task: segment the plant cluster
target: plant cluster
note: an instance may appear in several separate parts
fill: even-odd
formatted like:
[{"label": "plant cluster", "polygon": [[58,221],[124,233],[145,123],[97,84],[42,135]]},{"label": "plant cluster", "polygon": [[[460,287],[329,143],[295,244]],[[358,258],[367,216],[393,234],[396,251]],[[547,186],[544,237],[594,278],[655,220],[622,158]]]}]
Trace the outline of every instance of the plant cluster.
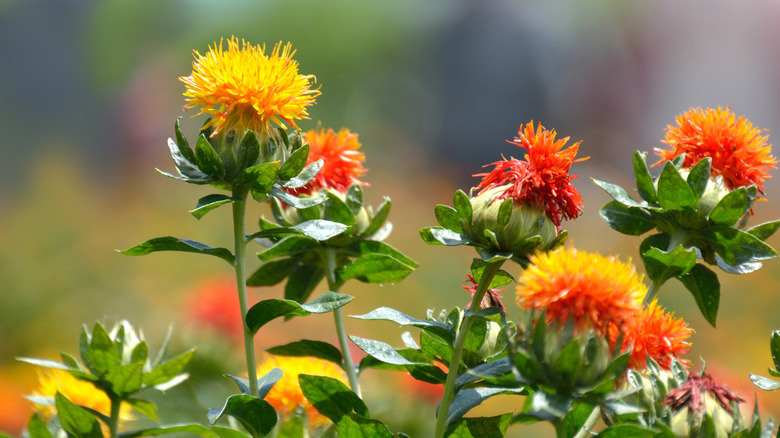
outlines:
[{"label": "plant cluster", "polygon": [[[29,398],[39,407],[26,429],[29,437],[132,437],[184,432],[208,438],[277,437],[405,437],[372,416],[363,400],[360,375],[370,369],[408,373],[416,380],[443,387],[434,427],[434,437],[501,437],[511,427],[533,422],[550,422],[556,437],[769,437],[774,431],[773,421],[761,422],[757,411],[746,421],[738,405],[744,400],[703,371],[694,374],[686,357],[693,329],[659,304],[658,291],[670,279],[678,279],[691,293],[706,320],[715,326],[721,293],[717,270],[735,274],[751,273],[778,254],[766,241],[780,226],[780,221],[748,226],[756,201],[764,199],[763,183],[775,162],[765,135],[727,109],[694,109],[680,116],[663,141],[672,149],[657,150],[662,170],[654,178],[641,152],[634,154],[637,200],[621,186],[595,180],[613,199],[601,209],[601,216],[615,231],[634,236],[652,233],[638,246],[649,285],[629,262],[568,246],[564,222],[578,218],[584,205],[570,172],[580,147],[539,124],[524,123],[511,143],[526,150],[523,159],[507,158],[497,161],[468,194],[458,189],[451,205],[437,205],[433,211],[438,224],[419,231],[425,243],[442,246],[470,245],[477,251],[468,269],[469,304],[415,317],[385,306],[352,318],[363,321],[387,321],[416,331],[401,334],[401,346],[348,334],[342,309],[355,298],[340,292],[345,282],[400,283],[418,264],[385,241],[391,231],[389,198],[375,208],[364,204],[363,155],[357,135],[345,129],[301,131],[295,120],[305,119],[318,94],[313,76],[299,74],[291,45],[276,45],[271,52],[232,37],[195,56],[192,75],[183,77],[187,107],[208,115],[193,149],[176,121],[169,147],[177,172],[162,174],[191,184],[208,185],[221,191],[201,198],[191,212],[198,219],[222,205],[232,205],[234,248],[215,247],[190,239],[170,236],[155,238],[120,252],[131,256],[175,250],[220,258],[235,271],[247,374],[230,377],[238,389],[219,406],[209,410],[199,422],[128,430],[120,428],[131,410],[157,420],[156,406],[140,396],[149,388],[165,389],[182,381],[193,350],[165,361],[166,344],[153,360],[143,336],[124,321],[108,333],[100,323],[81,332],[79,358],[63,352],[61,362],[26,358],[21,360],[52,370],[42,374],[42,390]],[[339,345],[308,338],[266,350],[272,357],[257,364],[253,340],[270,321],[331,312]],[[500,394],[518,401],[493,418],[466,416],[471,409]],[[265,299],[249,307],[246,287],[284,283],[284,298]],[[268,205],[272,216],[257,218],[257,231],[247,232],[246,206],[252,199]],[[499,288],[514,285],[521,318],[510,321]],[[248,245],[257,245],[260,268],[247,273]],[[771,347],[776,368],[780,368],[780,332],[772,334]],[[768,377],[751,376],[758,387],[771,391],[780,385]],[[350,342],[367,354],[358,364],[351,358]],[[312,299],[313,290],[324,280],[329,291]]]}]

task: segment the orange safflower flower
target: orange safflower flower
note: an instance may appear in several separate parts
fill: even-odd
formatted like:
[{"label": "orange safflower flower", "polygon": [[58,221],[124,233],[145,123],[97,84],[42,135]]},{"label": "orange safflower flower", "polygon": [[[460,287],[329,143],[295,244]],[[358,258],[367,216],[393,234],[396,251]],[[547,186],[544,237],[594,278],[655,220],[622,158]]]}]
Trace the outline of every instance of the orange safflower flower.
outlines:
[{"label": "orange safflower flower", "polygon": [[506,190],[500,195],[499,199],[512,198],[516,204],[529,204],[543,207],[548,217],[559,227],[563,219],[575,219],[581,212],[583,201],[579,193],[569,182],[578,176],[569,174],[570,167],[574,162],[585,161],[588,157],[575,160],[579,142],[562,151],[569,137],[557,140],[555,130],[548,131],[540,124],[535,132],[532,121],[525,126],[521,125],[516,138],[509,143],[526,148],[525,162],[512,158],[489,164],[495,167],[491,172],[473,175],[484,178],[477,187],[481,193],[492,188],[506,186]]},{"label": "orange safflower flower", "polygon": [[[106,393],[96,388],[92,383],[78,379],[68,372],[61,369],[49,369],[39,372],[39,388],[33,392],[34,396],[54,399],[57,391],[74,404],[91,409],[106,416],[111,416],[111,403]],[[44,406],[36,404],[36,408],[41,415],[48,418],[57,414],[54,405]],[[128,421],[133,419],[130,405],[123,403],[120,407],[120,421]]]},{"label": "orange safflower flower", "polygon": [[[633,345],[629,366],[634,369],[641,370],[646,367],[646,357],[651,356],[663,369],[670,369],[672,356],[676,357],[682,364],[687,366],[690,362],[678,356],[690,351],[691,345],[686,341],[694,331],[680,318],[674,318],[674,313],[667,313],[654,300],[638,312],[633,320],[628,322],[623,328],[624,337],[622,346]],[[617,326],[612,326],[609,331],[611,344],[614,346],[620,331]]]},{"label": "orange safflower flower", "polygon": [[265,397],[266,401],[274,407],[276,411],[284,417],[289,417],[300,412],[308,418],[308,424],[312,426],[318,426],[330,423],[329,419],[319,413],[303,395],[299,382],[299,374],[308,374],[329,377],[340,380],[347,385],[347,377],[343,370],[331,362],[312,357],[267,356],[265,360],[258,366],[257,371],[258,376],[263,376],[275,368],[280,368],[283,372],[283,377],[277,381]]},{"label": "orange safflower flower", "polygon": [[223,51],[222,42],[213,45],[204,56],[194,50],[193,72],[190,76],[178,78],[186,85],[187,102],[185,109],[201,106],[199,114],[209,114],[214,117],[204,127],[213,126],[215,135],[226,125],[238,124],[244,129],[252,129],[259,133],[269,133],[272,121],[297,128],[296,119],[308,118],[307,107],[315,102],[315,97],[320,94],[319,90],[309,88],[315,76],[298,74],[298,63],[291,58],[295,53],[290,43],[284,46],[280,43],[275,45],[270,55],[265,55],[265,46],[254,46],[242,40],[241,47],[236,36],[228,39],[228,49]]},{"label": "orange safflower flower", "polygon": [[671,150],[654,149],[661,159],[655,166],[671,160],[684,153],[686,157],[682,167],[691,167],[704,158],[708,157],[712,159],[711,172],[712,176],[722,175],[726,185],[730,190],[755,184],[760,193],[764,194],[763,181],[771,176],[767,172],[775,167],[776,159],[771,154],[771,144],[767,145],[768,135],[761,135],[762,131],[753,127],[752,123],[742,116],[738,118],[728,109],[715,109],[691,109],[676,118],[678,126],[667,126],[666,135],[664,142],[670,146]]},{"label": "orange safflower flower", "polygon": [[641,302],[646,292],[646,287],[632,265],[622,263],[614,257],[607,257],[574,249],[560,248],[552,252],[534,255],[530,257],[531,264],[518,280],[517,301],[522,308],[545,312],[547,321],[564,324],[571,319],[579,330],[593,329],[604,335],[611,324],[621,325],[632,319],[640,307]]},{"label": "orange safflower flower", "polygon": [[304,135],[304,141],[309,143],[309,149],[308,164],[323,158],[323,166],[313,180],[305,186],[294,191],[297,195],[308,194],[321,189],[333,189],[344,194],[350,185],[357,184],[364,186],[369,184],[358,180],[366,171],[362,164],[366,156],[358,150],[361,146],[357,134],[351,132],[345,127],[336,132],[331,129],[318,128],[308,131]]},{"label": "orange safflower flower", "polygon": [[187,318],[199,328],[210,330],[232,341],[243,342],[243,325],[236,283],[234,279],[226,278],[219,278],[205,281],[197,287],[187,307]]}]

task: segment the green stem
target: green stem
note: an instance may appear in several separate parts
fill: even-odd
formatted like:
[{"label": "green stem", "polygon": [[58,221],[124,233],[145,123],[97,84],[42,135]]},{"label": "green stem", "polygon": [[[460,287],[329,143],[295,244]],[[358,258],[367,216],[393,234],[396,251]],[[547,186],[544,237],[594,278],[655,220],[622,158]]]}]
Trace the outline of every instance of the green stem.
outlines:
[{"label": "green stem", "polygon": [[[677,248],[677,247],[686,243],[688,236],[687,232],[684,230],[677,230],[672,233],[670,238],[670,242],[665,252],[670,252]],[[646,303],[651,302],[657,295],[660,288],[663,284],[662,282],[653,281],[649,287],[643,302]]]},{"label": "green stem", "polygon": [[118,438],[119,414],[120,416],[121,399],[113,395],[110,399],[110,403],[111,407],[109,423],[110,434],[110,438]]},{"label": "green stem", "polygon": [[[352,390],[358,397],[362,397],[357,373],[349,348],[349,345],[344,323],[343,313],[341,308],[337,308],[333,312],[340,347],[344,362],[343,366],[348,378]],[[338,292],[340,288],[336,276],[337,263],[336,258],[336,249],[331,247],[327,247],[324,254],[326,269],[325,268],[329,289],[334,292]]]},{"label": "green stem", "polygon": [[[454,384],[459,374],[459,368],[468,334],[475,319],[469,316],[464,316],[464,319],[459,330],[456,338],[453,352],[441,402],[438,409],[435,433],[435,438],[443,438],[446,431],[447,425],[446,421],[449,408],[454,398]],[[476,291],[472,299],[470,308],[474,310],[479,308],[483,297],[494,277],[499,271],[503,261],[500,261],[487,264],[478,283]]]},{"label": "green stem", "polygon": [[233,215],[235,254],[235,269],[241,315],[244,332],[244,343],[250,392],[251,396],[258,396],[258,389],[256,363],[254,349],[254,337],[249,328],[246,321],[246,317],[248,310],[248,304],[246,284],[246,251],[245,228],[246,198],[248,194],[248,190],[244,189],[233,190]]},{"label": "green stem", "polygon": [[592,434],[591,430],[592,430],[599,418],[600,410],[598,405],[592,411],[587,419],[583,425],[574,437],[575,438],[586,438]]},{"label": "green stem", "polygon": [[556,438],[567,438],[567,431],[565,422],[562,418],[558,418],[560,419],[551,420],[556,432]]}]

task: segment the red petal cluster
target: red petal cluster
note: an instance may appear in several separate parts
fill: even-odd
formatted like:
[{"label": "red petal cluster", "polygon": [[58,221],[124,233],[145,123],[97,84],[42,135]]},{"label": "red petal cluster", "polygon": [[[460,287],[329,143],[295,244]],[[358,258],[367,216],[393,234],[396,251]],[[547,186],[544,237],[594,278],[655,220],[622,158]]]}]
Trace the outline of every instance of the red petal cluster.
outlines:
[{"label": "red petal cluster", "polygon": [[362,164],[366,156],[358,150],[361,146],[357,134],[351,132],[347,129],[343,128],[336,132],[331,129],[318,128],[304,133],[304,141],[308,143],[310,148],[307,165],[322,158],[324,163],[322,168],[313,180],[305,186],[294,191],[297,195],[309,194],[321,189],[331,189],[344,193],[350,185],[357,183],[363,186],[369,185],[359,179],[366,171]]},{"label": "red petal cluster", "polygon": [[493,188],[507,186],[506,190],[500,195],[499,199],[512,198],[516,204],[529,204],[543,207],[548,217],[559,227],[562,220],[576,218],[581,212],[583,202],[579,192],[569,182],[578,176],[569,174],[570,167],[574,162],[583,161],[588,158],[575,159],[579,145],[579,141],[566,149],[562,150],[569,138],[556,140],[556,131],[546,130],[540,123],[535,131],[531,121],[526,125],[520,127],[517,137],[509,143],[526,148],[525,161],[512,158],[489,164],[495,167],[491,172],[473,176],[484,178],[476,188],[481,189],[480,193]]},{"label": "red petal cluster", "polygon": [[[498,293],[504,291],[502,289],[495,288],[493,289],[488,289],[483,297],[481,304],[481,308],[498,307],[506,313],[507,310],[502,301],[503,296]],[[462,288],[470,292],[472,300],[477,290],[477,283],[471,274],[467,274],[467,279],[463,282],[468,282],[472,284],[468,286],[462,286]],[[470,305],[466,308],[470,308]]]}]

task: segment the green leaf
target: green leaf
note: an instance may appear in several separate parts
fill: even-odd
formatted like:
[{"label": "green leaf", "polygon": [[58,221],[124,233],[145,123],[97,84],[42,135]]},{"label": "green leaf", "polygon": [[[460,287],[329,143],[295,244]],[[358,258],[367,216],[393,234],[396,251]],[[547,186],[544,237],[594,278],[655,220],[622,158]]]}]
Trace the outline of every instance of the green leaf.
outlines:
[{"label": "green leaf", "polygon": [[79,368],[73,368],[59,362],[48,360],[43,359],[22,357],[18,357],[16,360],[44,367],[58,369],[70,371],[72,370],[76,370]]},{"label": "green leaf", "polygon": [[653,179],[650,173],[645,160],[646,154],[636,151],[633,156],[633,163],[636,182],[639,195],[646,201],[653,204],[657,200],[655,188],[653,183]]},{"label": "green leaf", "polygon": [[305,357],[312,356],[335,363],[341,366],[343,358],[339,349],[331,344],[324,342],[304,339],[300,341],[294,342],[284,345],[268,348],[266,351],[271,354],[283,356]]},{"label": "green leaf", "polygon": [[282,189],[275,183],[269,192],[269,193],[286,204],[297,209],[304,209],[327,202],[327,197],[307,198],[300,198],[290,194]]},{"label": "green leaf", "polygon": [[182,374],[186,366],[192,358],[195,352],[195,349],[191,349],[167,361],[163,362],[156,366],[149,372],[143,374],[143,382],[145,386],[157,386],[169,382]]},{"label": "green leaf", "polygon": [[[224,436],[203,425],[194,423],[192,424],[177,424],[153,427],[145,429],[136,430],[119,434],[119,438],[134,438],[150,436],[155,436],[174,433],[188,433],[205,438],[239,438],[235,435]],[[243,434],[238,436],[247,436]],[[216,431],[217,426],[214,426]]]},{"label": "green leaf", "polygon": [[126,365],[112,367],[105,376],[105,380],[111,384],[112,391],[123,398],[140,390],[142,385],[142,370],[145,363],[141,362],[139,363],[133,363]]},{"label": "green leaf", "polygon": [[770,343],[770,349],[774,365],[776,370],[780,370],[780,330],[776,330],[772,332]]},{"label": "green leaf", "polygon": [[438,337],[435,337],[425,332],[420,334],[420,349],[427,355],[432,358],[438,359],[446,365],[449,366],[452,358],[452,346]]},{"label": "green leaf", "polygon": [[485,399],[501,394],[519,394],[525,390],[522,388],[513,388],[489,387],[487,388],[474,388],[464,389],[458,392],[452,401],[447,414],[446,424],[451,425],[462,418],[468,411],[482,403]]},{"label": "green leaf", "polygon": [[[652,429],[649,429],[639,426],[627,424],[620,424],[608,428],[597,435],[597,438],[650,438],[655,437],[657,432]],[[707,436],[716,436],[714,435],[704,435]]]},{"label": "green leaf", "polygon": [[454,340],[455,332],[453,328],[445,324],[435,321],[422,320],[414,318],[394,309],[387,307],[380,307],[366,314],[351,317],[364,320],[383,320],[395,322],[402,326],[413,326],[433,334],[451,344]]},{"label": "green leaf", "polygon": [[348,229],[348,226],[338,222],[318,219],[306,221],[291,227],[290,228],[297,230],[309,237],[318,241],[324,241],[341,234]]},{"label": "green leaf", "polygon": [[744,231],[724,226],[711,226],[698,233],[727,264],[736,265],[748,262],[753,262],[771,259],[778,256],[776,251],[757,237]]},{"label": "green leaf", "polygon": [[548,394],[542,391],[536,391],[531,398],[530,409],[525,413],[531,416],[547,421],[565,418],[566,414],[572,409],[572,398],[566,395]]},{"label": "green leaf", "polygon": [[175,129],[176,145],[178,150],[182,156],[191,162],[195,162],[195,156],[186,138],[181,131],[179,123],[180,117],[178,117],[175,122]]},{"label": "green leaf", "polygon": [[305,166],[301,172],[298,175],[280,183],[280,186],[285,188],[292,189],[300,188],[305,186],[315,178],[317,174],[321,169],[324,163],[323,159],[320,159]]},{"label": "green leaf", "polygon": [[594,406],[588,403],[582,402],[574,402],[571,410],[566,415],[564,419],[567,435],[573,437],[583,427],[594,408]]},{"label": "green leaf", "polygon": [[373,283],[393,283],[400,282],[414,270],[414,268],[390,256],[382,254],[368,254],[359,257],[351,263],[338,269],[337,272],[339,278],[344,281],[355,278],[361,281]]},{"label": "green leaf", "polygon": [[345,195],[346,203],[354,214],[357,215],[363,206],[363,193],[362,189],[359,184],[355,183],[348,187]]},{"label": "green leaf", "polygon": [[351,226],[355,225],[355,215],[347,204],[343,201],[333,192],[327,191],[328,195],[328,201],[326,205],[324,217],[325,219],[344,224],[344,225]]},{"label": "green leaf", "polygon": [[366,418],[371,417],[368,409],[361,399],[341,381],[330,377],[299,374],[299,381],[302,392],[309,402],[316,408],[318,412],[327,417],[336,424],[342,419],[341,418],[353,411]]},{"label": "green leaf", "polygon": [[320,248],[320,243],[314,239],[307,236],[294,234],[285,237],[266,250],[257,254],[260,260],[265,262],[280,257],[287,257],[314,250]]},{"label": "green leaf", "polygon": [[754,385],[763,390],[768,391],[772,391],[780,389],[780,382],[758,375],[750,374],[749,376]]},{"label": "green leaf", "polygon": [[386,222],[390,212],[392,203],[389,197],[385,197],[383,201],[377,209],[376,213],[372,217],[368,227],[364,234],[367,236],[371,236],[381,229]]},{"label": "green leaf", "polygon": [[195,161],[199,168],[206,174],[214,178],[222,178],[225,174],[225,167],[218,155],[208,140],[205,135],[201,134],[196,144],[195,153]]},{"label": "green leaf", "polygon": [[285,287],[285,298],[301,302],[305,302],[309,297],[317,285],[324,277],[325,273],[321,265],[317,263],[301,263],[289,277]]},{"label": "green leaf", "polygon": [[497,377],[505,375],[512,371],[512,362],[508,357],[504,357],[477,366],[458,376],[454,385],[456,390],[467,384],[476,382],[488,377]]},{"label": "green leaf", "polygon": [[269,322],[279,317],[286,316],[306,316],[312,313],[303,309],[299,303],[295,301],[286,299],[267,299],[259,302],[250,308],[246,315],[246,322],[252,334],[254,334],[263,326]]},{"label": "green leaf", "polygon": [[279,283],[294,272],[300,261],[296,256],[291,258],[286,258],[265,263],[258,268],[247,280],[247,286],[271,286]]},{"label": "green leaf", "polygon": [[276,438],[305,438],[303,421],[302,417],[298,416],[293,416],[283,422],[277,433]]},{"label": "green leaf", "polygon": [[776,220],[774,221],[766,222],[747,229],[746,232],[750,233],[763,241],[767,240],[770,237],[780,228],[780,220]]},{"label": "green leaf", "polygon": [[408,360],[399,354],[393,347],[386,343],[379,341],[361,338],[356,336],[349,336],[350,340],[363,351],[369,355],[383,362],[395,365],[400,365],[404,366],[409,365],[414,365],[427,364],[424,362],[413,362]]},{"label": "green leaf", "polygon": [[[509,284],[515,280],[510,274],[503,270],[499,270],[492,280],[488,288],[489,289],[498,288]],[[481,279],[482,275],[488,263],[480,258],[474,258],[471,265],[470,270],[472,276],[478,284]]]},{"label": "green leaf", "polygon": [[732,226],[749,210],[747,192],[744,186],[732,191],[722,198],[714,208],[709,217],[712,222],[719,225]]},{"label": "green leaf", "polygon": [[136,399],[126,399],[125,401],[136,411],[144,415],[154,421],[158,421],[157,408],[155,404],[151,402],[146,400]]},{"label": "green leaf", "polygon": [[417,263],[392,246],[384,242],[371,240],[360,240],[354,244],[349,246],[348,249],[358,255],[377,254],[389,256],[412,268],[418,267]]},{"label": "green leaf", "polygon": [[443,227],[457,233],[463,233],[463,225],[459,213],[454,208],[440,204],[435,206],[434,211],[435,216],[439,224]]},{"label": "green leaf", "polygon": [[221,438],[248,438],[249,436],[248,434],[242,431],[237,430],[230,427],[226,427],[217,425],[212,425],[211,430],[217,434]]},{"label": "green leaf", "polygon": [[630,235],[640,235],[655,228],[656,224],[652,216],[644,209],[640,207],[627,206],[615,200],[613,200],[603,206],[599,213],[600,215],[611,228],[623,234]]},{"label": "green leaf", "polygon": [[657,192],[658,198],[658,202],[665,210],[680,211],[687,209],[695,210],[697,207],[697,200],[691,188],[671,162],[667,162],[662,171],[658,181],[658,188]]},{"label": "green leaf", "polygon": [[331,291],[329,291],[324,293],[324,294],[309,302],[301,305],[302,308],[307,311],[313,313],[325,313],[330,312],[345,305],[353,300],[352,296]]},{"label": "green leaf", "polygon": [[229,396],[224,406],[222,409],[209,409],[208,416],[209,423],[213,425],[218,419],[225,415],[233,416],[249,433],[253,437],[263,437],[272,431],[277,421],[277,415],[273,407],[267,402],[249,395],[242,394]]},{"label": "green leaf", "polygon": [[609,183],[594,179],[591,179],[596,185],[604,190],[608,194],[616,201],[626,206],[631,206],[638,207],[647,206],[636,201],[627,193],[625,189],[617,185]]},{"label": "green leaf", "polygon": [[338,424],[338,437],[343,438],[394,438],[394,436],[384,424],[378,420],[365,418],[354,413],[348,413],[342,417]]},{"label": "green leaf", "polygon": [[288,180],[298,175],[303,169],[307,162],[309,151],[309,145],[305,144],[300,148],[294,151],[279,169],[277,175],[280,180]]},{"label": "green leaf", "polygon": [[696,254],[694,250],[679,246],[671,251],[664,251],[657,248],[652,248],[641,255],[643,261],[649,278],[655,283],[662,284],[671,278],[678,278],[688,273],[696,263]]},{"label": "green leaf", "polygon": [[465,194],[462,190],[457,190],[454,196],[453,200],[453,204],[461,219],[467,223],[471,223],[472,219],[472,207],[471,202],[469,196]]},{"label": "green leaf", "polygon": [[119,251],[121,254],[134,256],[145,255],[153,252],[166,251],[177,251],[203,254],[215,256],[226,261],[232,266],[234,262],[233,253],[225,248],[215,248],[193,240],[188,239],[184,239],[167,236],[152,239],[128,249]]},{"label": "green leaf", "polygon": [[96,417],[83,408],[73,403],[60,393],[58,391],[55,396],[55,405],[60,423],[63,429],[67,432],[69,437],[82,438],[103,438],[100,426]]},{"label": "green leaf", "polygon": [[256,135],[253,130],[247,130],[242,138],[237,150],[236,153],[237,162],[239,169],[245,169],[254,165],[258,160],[260,152],[260,145]]},{"label": "green leaf", "polygon": [[49,431],[45,422],[36,411],[31,417],[28,421],[26,428],[27,433],[30,438],[52,438],[51,432]]},{"label": "green leaf", "polygon": [[98,375],[102,376],[109,372],[111,369],[119,366],[121,359],[120,355],[114,347],[113,342],[109,335],[100,323],[96,323],[93,327],[92,334],[86,358],[84,358],[87,366]]},{"label": "green leaf", "polygon": [[682,283],[692,294],[702,314],[709,323],[714,327],[716,326],[716,319],[719,306],[720,292],[720,284],[716,274],[703,265],[697,263],[688,273],[679,278]]},{"label": "green leaf", "polygon": [[261,163],[244,169],[236,179],[239,184],[245,184],[247,185],[257,192],[267,196],[267,195],[271,190],[276,180],[276,176],[279,165],[279,161],[274,161],[272,162]]},{"label": "green leaf", "polygon": [[482,417],[464,418],[456,422],[449,427],[445,433],[445,437],[450,438],[503,438],[505,435],[511,422],[512,416],[511,412],[500,416],[488,417]]},{"label": "green leaf", "polygon": [[453,246],[470,244],[471,242],[468,236],[440,227],[431,227],[427,228],[424,228],[419,231],[422,238],[426,243],[434,245],[442,245]]},{"label": "green leaf", "polygon": [[194,209],[189,212],[198,219],[200,219],[212,210],[227,203],[232,202],[232,198],[228,196],[219,194],[211,194],[199,199],[195,209]]},{"label": "green leaf", "polygon": [[514,201],[510,197],[501,202],[498,212],[496,216],[497,225],[500,227],[506,227],[508,224],[512,216],[513,206]]},{"label": "green leaf", "polygon": [[710,180],[711,168],[711,157],[707,157],[700,160],[690,171],[686,181],[694,195],[695,199],[700,200]]}]

